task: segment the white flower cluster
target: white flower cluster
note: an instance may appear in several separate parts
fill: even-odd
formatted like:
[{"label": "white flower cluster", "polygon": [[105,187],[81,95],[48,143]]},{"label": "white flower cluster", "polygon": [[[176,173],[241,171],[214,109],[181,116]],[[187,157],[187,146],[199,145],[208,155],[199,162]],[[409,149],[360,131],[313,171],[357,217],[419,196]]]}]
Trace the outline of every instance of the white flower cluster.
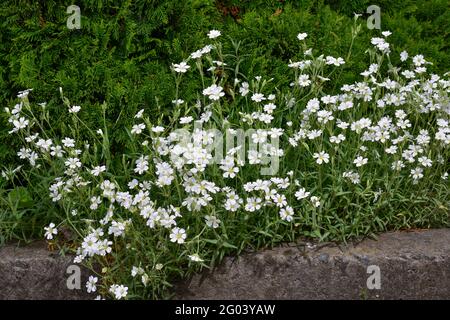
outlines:
[{"label": "white flower cluster", "polygon": [[[95,256],[103,257],[112,254],[115,242],[128,249],[124,242],[134,229],[157,238],[157,250],[164,245],[185,250],[183,254],[190,262],[203,262],[196,245],[203,232],[219,234],[230,218],[236,216],[261,217],[273,214],[278,223],[286,225],[301,221],[305,213],[325,210],[329,196],[320,188],[324,179],[342,181],[345,188],[352,190],[374,175],[400,175],[410,183],[417,184],[448,163],[450,99],[450,80],[434,74],[427,76],[424,56],[417,55],[410,59],[405,51],[401,53],[402,66],[387,76],[381,74],[381,58],[361,73],[362,80],[342,87],[335,95],[325,94],[314,86],[328,79],[317,74],[317,68],[338,68],[345,63],[344,59],[321,55],[315,59],[312,48],[304,52],[310,59],[288,64],[296,75],[287,93],[266,92],[263,85],[270,81],[258,76],[253,80],[235,79],[235,88],[240,94],[229,93],[239,102],[231,117],[221,103],[226,97],[224,82],[215,76],[202,90],[195,111],[175,119],[170,127],[161,122],[153,127],[142,109],[135,115],[136,123],[130,129],[132,142],[138,151],[123,158],[124,173],[115,175],[104,158],[93,164],[90,147],[70,137],[51,137],[38,130],[35,119],[30,116],[29,89],[19,93],[20,102],[11,110],[6,107],[12,134],[21,134],[26,140],[17,155],[35,168],[49,159],[64,168],[61,176],[55,179],[49,189],[51,199],[69,207],[75,220],[83,216],[87,222],[75,261],[79,263]],[[216,135],[214,131],[195,127],[196,122],[215,130],[214,118],[219,118],[222,129],[232,136],[244,128],[251,130],[247,141],[259,147],[247,150],[242,146],[231,148],[219,162],[215,162]],[[191,54],[187,61],[171,65],[178,78],[190,70],[189,59],[201,62],[205,55],[215,67],[224,66],[223,62],[213,60],[211,56],[217,46],[208,45]],[[267,179],[255,178],[255,168],[262,167],[267,157],[273,156],[283,159],[282,173]],[[147,286],[151,279],[149,266],[137,264],[131,268],[132,278],[139,276],[142,285]],[[380,58],[390,54],[390,46],[386,39],[390,33],[384,32],[383,37],[371,40]],[[108,287],[110,294],[118,300],[128,296],[128,286],[114,284]],[[45,230],[45,237],[50,241],[59,233],[52,222]],[[206,231],[196,231],[189,223],[198,217]],[[92,276],[86,285],[89,292],[95,292],[98,279]],[[179,109],[190,103],[176,97],[174,102]],[[213,30],[207,36],[217,42],[221,31]],[[72,105],[68,111],[76,118],[80,108]],[[317,186],[305,180],[309,170]],[[311,95],[293,95],[306,90],[311,90]],[[163,264],[155,263],[154,270],[162,270]],[[297,35],[304,45],[306,33]],[[282,148],[270,142],[281,139]],[[441,179],[448,179],[445,171]],[[377,190],[377,199],[383,194]]]}]

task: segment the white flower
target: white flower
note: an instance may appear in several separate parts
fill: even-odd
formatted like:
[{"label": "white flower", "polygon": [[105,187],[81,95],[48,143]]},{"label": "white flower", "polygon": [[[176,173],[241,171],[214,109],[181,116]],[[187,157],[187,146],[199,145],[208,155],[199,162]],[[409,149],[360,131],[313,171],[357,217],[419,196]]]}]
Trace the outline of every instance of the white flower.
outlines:
[{"label": "white flower", "polygon": [[318,111],[319,111],[320,107],[320,101],[316,98],[314,98],[309,100],[306,106],[306,108],[310,113],[314,113]]},{"label": "white flower", "polygon": [[113,295],[114,293],[115,299],[119,300],[126,297],[128,292],[128,287],[126,287],[122,285],[118,285],[114,284],[113,286],[112,284],[109,290]]},{"label": "white flower", "polygon": [[329,162],[329,154],[323,151],[320,151],[322,152],[312,154],[314,159],[315,157],[317,165],[318,164],[327,163]]},{"label": "white flower", "polygon": [[38,137],[39,133],[35,133],[37,134],[31,135],[25,138],[26,142],[32,142]]},{"label": "white flower", "polygon": [[65,147],[70,148],[75,147],[75,140],[67,137],[66,137],[61,141]]},{"label": "white flower", "polygon": [[71,169],[76,169],[81,167],[82,165],[79,159],[77,158],[69,158],[65,161],[65,165]]},{"label": "white flower", "polygon": [[189,116],[185,117],[181,117],[180,120],[180,124],[188,124],[193,121],[193,117],[192,116]]},{"label": "white flower", "polygon": [[126,226],[128,223],[127,221],[123,222],[112,221],[110,226],[108,229],[108,234],[112,234],[116,237],[122,236],[125,232]]},{"label": "white flower", "polygon": [[28,148],[21,148],[17,154],[18,155],[20,159],[27,159],[31,153],[32,150]]},{"label": "white flower", "polygon": [[106,171],[106,166],[102,165],[104,166],[97,166],[95,167],[90,171],[92,175],[97,176],[99,176],[102,172]]},{"label": "white flower", "polygon": [[203,90],[203,95],[210,97],[208,98],[216,101],[220,99],[220,97],[224,96],[225,94],[222,87],[218,86],[215,84],[214,84],[209,87]]},{"label": "white flower", "polygon": [[164,131],[164,127],[160,126],[156,126],[151,128],[152,132],[156,133],[160,133]]},{"label": "white flower", "polygon": [[282,220],[284,220],[290,222],[293,220],[294,210],[289,206],[285,207],[287,208],[281,208],[279,212],[279,214]]},{"label": "white flower", "polygon": [[207,45],[201,49],[202,54],[206,54],[210,52],[213,48],[213,46],[211,45]]},{"label": "white flower", "polygon": [[297,35],[297,39],[301,41],[305,39],[307,37],[307,33],[300,33]]},{"label": "white flower", "polygon": [[400,54],[400,60],[403,62],[407,60],[408,58],[408,53],[406,51],[402,51]]},{"label": "white flower", "polygon": [[26,98],[33,89],[27,89],[23,91],[19,91],[18,95],[17,96],[17,97],[22,99]]},{"label": "white flower", "polygon": [[251,100],[256,102],[260,102],[264,100],[266,100],[266,99],[262,93],[256,93],[252,95]]},{"label": "white flower", "polygon": [[96,291],[96,283],[98,282],[98,278],[91,275],[86,283],[87,292],[90,293],[92,293]]},{"label": "white flower", "polygon": [[411,174],[410,174],[415,181],[419,180],[419,179],[423,178],[423,169],[419,167],[418,167],[414,169],[411,169]]},{"label": "white flower", "polygon": [[222,221],[215,216],[210,215],[206,215],[205,217],[205,221],[207,226],[216,229],[214,228],[218,228],[220,223]]},{"label": "white flower", "polygon": [[249,90],[249,86],[248,82],[243,82],[240,88],[239,87],[239,92],[241,95],[242,96],[246,96],[248,94]]},{"label": "white flower", "polygon": [[63,151],[61,146],[57,145],[58,146],[53,146],[52,145],[50,154],[53,156],[55,156],[59,158],[63,157],[63,153],[64,155],[65,151]]},{"label": "white flower", "polygon": [[397,152],[398,148],[396,145],[394,145],[390,146],[391,147],[385,149],[385,152],[389,154],[395,154]]},{"label": "white flower", "polygon": [[180,99],[175,99],[177,100],[172,100],[172,103],[176,105],[177,106],[178,106],[184,103],[184,100]]},{"label": "white flower", "polygon": [[141,276],[141,281],[144,286],[147,286],[147,284],[149,280],[149,276],[145,273]]},{"label": "white flower", "polygon": [[201,58],[203,54],[202,50],[198,50],[196,51],[192,53],[191,53],[190,57],[193,59],[197,59]]},{"label": "white flower", "polygon": [[253,133],[251,137],[254,143],[263,143],[267,141],[267,132],[265,130],[259,129],[258,129],[256,133]]},{"label": "white flower", "polygon": [[335,58],[331,56],[327,56],[326,59],[325,63],[328,65],[332,65],[339,66],[345,64],[345,63],[344,59],[340,57],[336,58]]},{"label": "white flower", "polygon": [[50,223],[49,226],[48,226],[44,228],[45,232],[45,236],[47,240],[51,240],[53,239],[53,235],[56,235],[58,233],[57,228],[56,228],[54,223]]},{"label": "white flower", "polygon": [[190,67],[187,63],[183,61],[184,62],[182,62],[178,64],[172,64],[172,66],[175,72],[179,73],[183,73],[187,72],[187,71]]},{"label": "white flower", "polygon": [[134,170],[134,172],[139,173],[137,174],[142,174],[148,170],[149,169],[148,164],[148,156],[142,156],[137,160],[136,161],[136,166]]},{"label": "white flower", "polygon": [[371,39],[371,43],[375,46],[381,51],[385,53],[387,53],[390,51],[389,47],[389,43],[386,42],[384,38],[375,37]]},{"label": "white flower", "polygon": [[427,167],[431,167],[432,165],[432,160],[424,156],[418,158],[418,161],[422,166]]},{"label": "white flower", "polygon": [[234,178],[239,171],[239,169],[238,167],[230,166],[223,166],[219,167],[223,170],[224,170],[223,175],[224,178]]},{"label": "white flower", "polygon": [[331,111],[323,110],[319,110],[317,113],[317,119],[319,123],[325,124],[334,119],[334,116],[333,116]]},{"label": "white flower", "polygon": [[287,204],[287,203],[285,195],[279,194],[275,194],[270,197],[275,205],[281,208],[286,206]]},{"label": "white flower", "polygon": [[265,105],[264,106],[264,111],[269,114],[273,114],[271,113],[276,109],[276,105],[274,103],[270,103]]},{"label": "white flower", "polygon": [[360,176],[357,172],[347,171],[348,172],[344,172],[343,175],[344,178],[348,178],[353,184],[358,184],[360,181]]},{"label": "white flower", "polygon": [[267,123],[265,124],[270,124],[274,117],[270,114],[263,113],[259,115],[259,120],[262,122]]},{"label": "white flower", "polygon": [[48,151],[53,143],[51,139],[46,140],[42,139],[39,139],[37,143],[36,141],[36,146],[37,146],[42,149],[46,151]]},{"label": "white flower", "polygon": [[143,268],[139,267],[133,266],[131,272],[131,276],[134,277],[138,275],[141,275],[145,273],[143,272],[145,272]]},{"label": "white flower", "polygon": [[201,257],[197,254],[192,254],[194,255],[190,255],[188,256],[191,261],[198,262],[203,262],[204,260],[200,258]]},{"label": "white flower", "polygon": [[368,160],[368,159],[361,156],[359,156],[352,162],[357,166],[355,167],[360,167],[366,164],[367,164]]},{"label": "white flower", "polygon": [[339,144],[343,141],[345,140],[345,136],[342,134],[340,134],[336,136],[331,136],[330,138],[330,142],[332,143]]},{"label": "white flower", "polygon": [[415,78],[415,74],[414,71],[405,70],[400,73],[406,78],[409,79]]},{"label": "white flower", "polygon": [[138,111],[134,117],[135,118],[140,119],[138,118],[142,118],[144,111],[144,109],[142,109]]},{"label": "white flower", "polygon": [[320,197],[314,196],[313,195],[310,199],[312,203],[315,207],[319,207],[320,205]]},{"label": "white flower", "polygon": [[393,162],[391,166],[391,169],[396,171],[400,171],[401,169],[405,167],[405,164],[400,160]]},{"label": "white flower", "polygon": [[389,36],[392,34],[390,31],[383,31],[382,34],[384,37],[388,37]]},{"label": "white flower", "polygon": [[415,66],[419,67],[425,63],[426,62],[423,56],[424,55],[417,55],[413,57],[413,62]]},{"label": "white flower", "polygon": [[180,244],[184,243],[187,236],[185,230],[186,229],[176,227],[174,228],[173,228],[171,233],[170,236],[170,241],[173,242]]},{"label": "white flower", "polygon": [[351,109],[353,106],[353,102],[351,101],[343,101],[343,102],[339,104],[338,109],[338,110],[343,111],[349,109]]},{"label": "white flower", "polygon": [[245,206],[245,210],[251,212],[253,212],[260,209],[262,200],[261,198],[259,198],[251,197],[247,199],[247,203]]},{"label": "white flower", "polygon": [[209,30],[208,36],[210,39],[214,39],[220,36],[221,34],[221,32],[217,30],[211,30],[210,32]]},{"label": "white flower", "polygon": [[142,124],[137,124],[132,126],[131,133],[132,134],[141,134],[142,132],[145,128],[145,124],[141,123]]},{"label": "white flower", "polygon": [[304,87],[310,86],[311,82],[309,79],[309,75],[305,74],[301,74],[303,75],[300,75],[297,82],[299,86]]},{"label": "white flower", "polygon": [[68,113],[78,113],[81,109],[81,107],[79,106],[73,106],[71,107],[70,107],[68,111],[70,112]]},{"label": "white flower", "polygon": [[19,130],[27,127],[29,123],[29,120],[25,119],[24,117],[20,117],[19,119],[13,121],[13,125],[15,126],[16,130]]},{"label": "white flower", "polygon": [[296,196],[297,200],[300,200],[306,198],[310,196],[310,192],[307,192],[305,188],[301,188],[295,193],[295,198]]},{"label": "white flower", "polygon": [[337,121],[337,125],[340,129],[344,130],[348,128],[349,127],[349,123],[342,121],[338,119]]}]

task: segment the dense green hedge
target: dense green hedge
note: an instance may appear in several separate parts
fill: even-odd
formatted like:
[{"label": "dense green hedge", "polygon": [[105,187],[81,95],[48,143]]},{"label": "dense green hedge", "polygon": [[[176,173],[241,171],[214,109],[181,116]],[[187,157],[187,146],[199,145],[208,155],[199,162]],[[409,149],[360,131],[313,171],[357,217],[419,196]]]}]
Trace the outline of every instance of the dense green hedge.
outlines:
[{"label": "dense green hedge", "polygon": [[[170,62],[179,62],[205,43],[205,33],[214,27],[233,39],[242,40],[241,51],[248,53],[241,65],[242,73],[254,76],[267,73],[275,77],[272,86],[285,85],[288,59],[300,58],[299,45],[296,35],[300,32],[308,32],[307,43],[317,51],[329,55],[346,57],[350,42],[354,11],[361,14],[362,31],[352,47],[352,63],[346,63],[338,83],[329,84],[334,87],[353,80],[365,69],[365,52],[371,37],[379,35],[380,30],[367,30],[365,9],[372,4],[380,5],[382,30],[389,30],[394,33],[388,38],[393,48],[392,58],[396,60],[400,51],[405,49],[411,54],[423,53],[426,59],[433,62],[432,71],[443,73],[450,70],[449,32],[450,28],[450,12],[447,0],[385,0],[379,1],[359,0],[355,1],[335,0],[224,0],[220,1],[208,0],[38,0],[3,0],[0,4],[0,100],[2,106],[10,106],[18,90],[33,88],[32,98],[38,102],[46,101],[51,111],[61,115],[58,125],[65,131],[65,120],[57,87],[62,87],[73,104],[81,105],[85,112],[80,113],[84,121],[95,128],[99,123],[102,102],[106,101],[108,105],[107,116],[114,146],[121,151],[126,133],[123,128],[131,122],[132,115],[141,108],[149,110],[148,114],[158,116],[162,113],[170,114],[173,109],[171,101],[174,97],[174,83],[170,68]],[[0,117],[0,163],[15,164],[15,147],[7,134],[6,118],[3,113]],[[81,8],[82,26],[81,30],[69,30],[66,26],[67,17],[66,8],[74,3]],[[195,100],[194,82],[185,81],[181,96],[186,101]],[[231,43],[224,50],[228,52],[233,50]]]}]

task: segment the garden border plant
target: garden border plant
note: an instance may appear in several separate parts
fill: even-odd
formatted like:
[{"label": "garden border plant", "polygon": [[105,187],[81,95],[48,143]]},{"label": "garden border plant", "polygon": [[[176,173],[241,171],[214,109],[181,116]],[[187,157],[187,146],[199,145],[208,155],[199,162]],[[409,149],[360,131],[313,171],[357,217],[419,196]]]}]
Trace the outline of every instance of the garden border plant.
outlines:
[{"label": "garden border plant", "polygon": [[[391,33],[386,31],[371,40],[373,47],[367,50],[369,64],[366,70],[361,70],[361,81],[344,85],[336,95],[326,94],[326,84],[338,77],[346,59],[316,53],[306,32],[298,34],[299,49],[303,55],[302,60],[289,62],[292,80],[289,87],[275,87],[267,77],[246,78],[240,71],[240,42],[230,39],[232,52],[224,52],[221,32],[213,29],[208,33],[209,43],[179,63],[172,64],[175,86],[172,114],[152,121],[143,108],[134,117],[135,124],[127,130],[129,152],[120,156],[112,154],[106,117],[107,103],[102,105],[103,127],[96,130],[88,126],[79,115],[87,106],[73,105],[60,89],[61,97],[71,119],[66,131],[57,133],[52,130],[52,116],[44,102],[35,107],[29,100],[31,89],[18,93],[19,103],[7,110],[12,133],[24,143],[17,155],[30,164],[4,172],[5,178],[30,180],[33,174],[53,179],[49,189],[51,198],[58,208],[54,222],[45,228],[45,236],[51,244],[74,248],[76,255],[74,262],[84,264],[94,272],[86,285],[88,292],[99,292],[98,298],[164,298],[170,296],[171,280],[214,266],[224,255],[296,239],[301,236],[324,241],[340,240],[369,235],[392,228],[443,226],[449,225],[448,190],[447,184],[450,135],[448,120],[450,109],[448,73],[443,76],[426,74],[428,63],[421,54],[410,58],[405,50],[401,54],[399,67],[391,63],[391,47],[387,40]],[[245,143],[226,150],[219,163],[212,161],[218,140],[213,132],[222,132],[225,139],[239,130],[254,130],[246,140],[254,145],[247,151]],[[195,100],[184,101],[181,84],[186,74],[198,71],[199,92]],[[261,176],[260,171],[269,158],[280,160],[276,176]],[[351,39],[356,38],[361,29],[355,16]],[[89,140],[80,139],[80,128],[90,132]],[[270,140],[280,138],[280,145],[275,147]],[[194,123],[201,123],[202,129],[195,128]]]}]

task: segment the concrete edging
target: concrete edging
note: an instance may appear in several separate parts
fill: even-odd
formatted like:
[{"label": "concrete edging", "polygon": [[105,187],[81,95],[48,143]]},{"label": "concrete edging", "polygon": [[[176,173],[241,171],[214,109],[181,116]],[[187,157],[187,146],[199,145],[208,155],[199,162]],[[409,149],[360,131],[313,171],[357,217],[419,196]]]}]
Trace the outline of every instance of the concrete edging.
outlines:
[{"label": "concrete edging", "polygon": [[[175,285],[175,299],[182,299],[430,299],[450,299],[450,229],[433,229],[408,232],[391,232],[380,235],[378,240],[367,239],[359,243],[345,246],[327,245],[310,246],[290,244],[277,247],[273,249],[244,254],[238,257],[227,257],[220,266],[213,270],[196,275],[192,279]],[[38,243],[24,248],[9,246],[0,249],[0,299],[90,299],[95,296],[84,293],[84,282],[82,282],[82,290],[68,290],[66,284],[68,266],[72,264],[71,257],[61,257],[54,253],[47,251],[44,244]],[[376,286],[377,268],[379,268],[381,289],[369,288],[367,284]],[[84,281],[88,274],[83,272],[82,277]]]}]

